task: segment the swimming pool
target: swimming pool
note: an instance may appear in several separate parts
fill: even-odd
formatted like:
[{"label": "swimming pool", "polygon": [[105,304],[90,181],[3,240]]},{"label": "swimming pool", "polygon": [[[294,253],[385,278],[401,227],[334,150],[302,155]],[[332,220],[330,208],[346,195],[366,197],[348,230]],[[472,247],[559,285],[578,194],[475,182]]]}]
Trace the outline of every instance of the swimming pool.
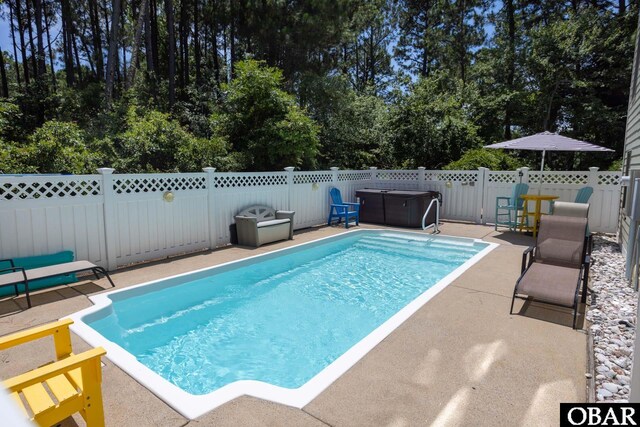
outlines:
[{"label": "swimming pool", "polygon": [[95,305],[72,316],[75,321],[71,328],[93,346],[101,345],[107,349],[107,357],[185,416],[192,419],[236,397],[246,394],[298,407],[305,405],[432,297],[497,245],[470,239],[383,230],[357,230],[336,236],[214,267],[91,297]]}]

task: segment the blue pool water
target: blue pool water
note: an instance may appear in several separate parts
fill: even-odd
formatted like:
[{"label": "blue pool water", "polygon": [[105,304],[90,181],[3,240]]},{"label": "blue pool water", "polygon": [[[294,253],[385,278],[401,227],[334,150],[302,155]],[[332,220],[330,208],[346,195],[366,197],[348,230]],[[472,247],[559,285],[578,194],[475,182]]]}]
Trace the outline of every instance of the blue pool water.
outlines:
[{"label": "blue pool water", "polygon": [[206,394],[237,380],[256,380],[291,389],[300,387],[406,305],[488,245],[466,239],[433,238],[426,235],[375,231],[366,231],[291,249],[207,272],[196,280],[187,275],[183,282],[166,286],[150,286],[149,290],[111,295],[112,309],[86,320],[91,327],[135,356],[137,360],[175,385],[192,394]]}]

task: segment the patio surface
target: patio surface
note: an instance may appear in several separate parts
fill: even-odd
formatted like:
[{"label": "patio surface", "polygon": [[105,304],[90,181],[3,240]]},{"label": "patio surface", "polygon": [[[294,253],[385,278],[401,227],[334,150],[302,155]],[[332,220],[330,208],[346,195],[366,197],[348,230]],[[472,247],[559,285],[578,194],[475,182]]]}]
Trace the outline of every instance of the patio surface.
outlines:
[{"label": "patio surface", "polygon": [[[493,227],[449,222],[441,227],[442,234],[479,238],[501,244],[430,301],[302,410],[249,397],[241,397],[193,421],[184,418],[104,357],[103,390],[107,426],[192,426],[205,425],[386,426],[432,425],[436,426],[507,425],[547,426],[559,424],[559,402],[586,401],[586,333],[571,329],[571,312],[560,308],[517,301],[514,315],[508,315],[514,285],[519,273],[522,252],[533,240],[517,233],[494,232]],[[88,296],[109,288],[106,279],[50,289],[32,294],[33,308],[19,311],[27,306],[24,298],[0,300],[0,336],[61,318],[91,305]],[[116,289],[249,256],[344,232],[343,227],[322,227],[297,232],[294,241],[282,242],[255,249],[229,247],[120,270],[112,274]],[[50,360],[52,356],[52,342],[46,339],[0,353],[1,379],[24,372]],[[74,334],[73,344],[76,354],[90,347]],[[61,424],[65,426],[85,425],[77,415]]]}]

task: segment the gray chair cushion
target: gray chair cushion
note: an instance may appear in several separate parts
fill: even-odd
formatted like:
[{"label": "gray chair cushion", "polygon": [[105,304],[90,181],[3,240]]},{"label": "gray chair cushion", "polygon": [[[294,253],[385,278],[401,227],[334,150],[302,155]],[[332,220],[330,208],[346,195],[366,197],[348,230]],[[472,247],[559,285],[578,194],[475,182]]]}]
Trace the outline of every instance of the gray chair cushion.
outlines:
[{"label": "gray chair cushion", "polygon": [[539,263],[533,263],[522,278],[516,291],[520,294],[525,294],[538,300],[566,306],[573,306],[581,270],[575,268]]}]

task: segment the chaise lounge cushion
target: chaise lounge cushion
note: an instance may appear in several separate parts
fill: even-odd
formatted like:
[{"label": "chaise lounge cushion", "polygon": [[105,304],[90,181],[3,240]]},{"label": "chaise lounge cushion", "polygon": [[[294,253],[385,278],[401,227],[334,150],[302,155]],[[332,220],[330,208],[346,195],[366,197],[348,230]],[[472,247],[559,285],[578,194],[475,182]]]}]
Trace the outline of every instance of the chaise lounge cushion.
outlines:
[{"label": "chaise lounge cushion", "polygon": [[580,270],[575,268],[539,263],[533,263],[528,270],[526,275],[523,276],[518,286],[518,294],[524,294],[537,300],[568,306],[572,306],[574,302],[576,288],[580,275]]},{"label": "chaise lounge cushion", "polygon": [[[57,253],[18,258],[13,258],[13,263],[15,267],[21,267],[27,270],[71,262],[75,259],[73,251],[62,251]],[[29,283],[30,290],[32,291],[54,286],[77,282],[77,278],[75,274],[64,274],[53,277],[49,277],[42,279],[35,279]],[[0,288],[0,297],[8,296],[14,294],[13,288]],[[12,265],[7,261],[0,261],[0,270],[9,268]],[[18,288],[20,292],[25,292],[24,285],[19,284]],[[0,284],[8,278],[3,278],[4,274],[0,274]],[[7,274],[17,274],[15,273],[4,273]]]}]

